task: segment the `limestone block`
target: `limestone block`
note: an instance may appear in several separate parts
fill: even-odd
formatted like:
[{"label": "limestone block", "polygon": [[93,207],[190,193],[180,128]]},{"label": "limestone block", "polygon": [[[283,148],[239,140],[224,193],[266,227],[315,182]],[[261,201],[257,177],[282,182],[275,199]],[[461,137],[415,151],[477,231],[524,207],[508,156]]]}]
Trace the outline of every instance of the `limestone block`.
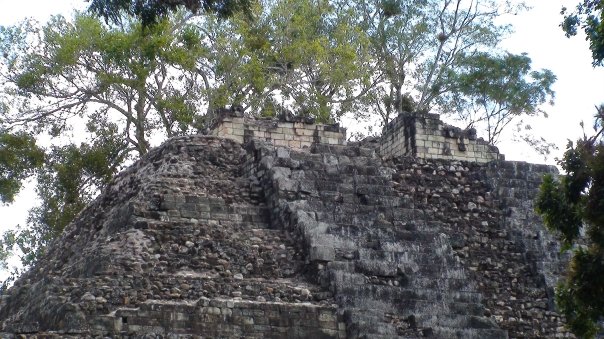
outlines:
[{"label": "limestone block", "polygon": [[295,192],[298,190],[299,184],[297,181],[285,178],[278,178],[275,183],[278,190],[289,192]]},{"label": "limestone block", "polygon": [[278,122],[277,126],[280,128],[282,128],[284,130],[292,130],[294,126],[294,124],[290,122]]},{"label": "limestone block", "polygon": [[313,136],[314,134],[314,130],[309,129],[305,128],[294,128],[294,132],[296,135]]},{"label": "limestone block", "polygon": [[335,250],[333,247],[321,246],[315,246],[310,248],[309,259],[312,261],[334,261],[335,259]]},{"label": "limestone block", "polygon": [[325,131],[322,134],[322,136],[329,138],[333,138],[337,139],[342,138],[342,134],[337,132]]},{"label": "limestone block", "polygon": [[288,148],[282,147],[278,147],[277,150],[277,158],[289,158],[290,156],[290,152]]},{"label": "limestone block", "polygon": [[476,144],[475,149],[476,152],[486,152],[487,150],[487,149],[486,145],[482,144]]},{"label": "limestone block", "polygon": [[441,149],[443,144],[443,142],[439,141],[433,141],[433,139],[430,143],[430,147],[433,148]]},{"label": "limestone block", "polygon": [[269,139],[270,137],[273,141],[280,140],[286,140],[284,136],[284,134],[280,133],[276,133],[268,134],[267,132]]},{"label": "limestone block", "polygon": [[301,148],[301,142],[296,140],[289,140],[288,143],[289,146],[293,148]]},{"label": "limestone block", "polygon": [[447,142],[452,139],[446,139],[444,136],[440,135],[429,135],[428,138],[429,140],[438,142],[443,143],[443,142]]},{"label": "limestone block", "polygon": [[340,139],[332,138],[327,138],[326,141],[326,143],[334,145],[342,144],[342,141]]},{"label": "limestone block", "polygon": [[432,155],[437,155],[441,154],[440,147],[430,147],[428,148],[426,153]]},{"label": "limestone block", "polygon": [[264,129],[262,129],[258,126],[249,124],[245,124],[244,127],[245,130],[254,131],[264,131]]}]

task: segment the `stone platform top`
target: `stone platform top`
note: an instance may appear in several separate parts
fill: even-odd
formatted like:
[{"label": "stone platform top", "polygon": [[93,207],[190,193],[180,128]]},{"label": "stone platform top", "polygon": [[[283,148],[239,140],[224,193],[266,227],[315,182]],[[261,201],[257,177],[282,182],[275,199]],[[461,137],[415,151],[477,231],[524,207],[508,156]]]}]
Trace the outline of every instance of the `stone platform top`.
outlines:
[{"label": "stone platform top", "polygon": [[337,124],[328,125],[320,124],[315,124],[313,119],[296,118],[284,120],[264,119],[257,119],[244,117],[236,114],[222,114],[214,125],[210,133],[211,135],[223,137],[242,143],[252,140],[270,141],[275,146],[289,147],[295,149],[299,149],[310,148],[314,143],[334,145],[342,145],[346,143],[346,130]]},{"label": "stone platform top", "polygon": [[[477,136],[476,130],[472,128],[467,130],[445,124],[440,118],[438,114],[424,113],[405,113],[398,116],[385,127],[379,142],[379,153],[385,159],[401,156],[411,156],[424,159],[434,159],[457,160],[483,163],[495,160],[504,160],[504,156],[500,154],[498,149]],[[274,146],[288,147],[295,149],[309,149],[313,144],[346,145],[346,129],[342,128],[337,124],[315,124],[312,118],[293,117],[277,120],[271,118],[259,119],[245,117],[240,110],[225,110],[211,127],[210,135],[224,137],[242,143],[252,140],[270,141]]]}]

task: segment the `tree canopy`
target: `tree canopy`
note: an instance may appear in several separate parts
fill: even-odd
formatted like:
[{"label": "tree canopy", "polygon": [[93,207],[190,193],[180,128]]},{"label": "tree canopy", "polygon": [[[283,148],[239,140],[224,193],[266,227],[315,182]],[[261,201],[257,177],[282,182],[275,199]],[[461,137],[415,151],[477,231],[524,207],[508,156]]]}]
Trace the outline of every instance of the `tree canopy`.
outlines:
[{"label": "tree canopy", "polygon": [[571,251],[572,256],[567,277],[559,285],[556,292],[557,305],[566,317],[570,329],[580,337],[591,338],[604,329],[598,327],[598,323],[604,315],[604,245],[604,142],[602,122],[604,118],[604,107],[599,107],[594,127],[596,131],[594,136],[580,138],[576,143],[570,142],[559,166],[567,173],[558,180],[550,175],[545,176],[536,201],[536,210],[543,216],[546,226],[560,237],[564,251]]},{"label": "tree canopy", "polygon": [[0,133],[0,203],[9,203],[14,201],[15,196],[20,190],[22,181],[31,175],[34,170],[42,165],[44,158],[44,152],[36,144],[34,138],[29,135],[22,133],[13,134],[7,133]]},{"label": "tree canopy", "polygon": [[[542,112],[538,106],[553,99],[552,85],[556,77],[548,70],[532,71],[527,55],[501,59],[504,54],[496,48],[509,31],[509,27],[495,24],[497,18],[504,13],[516,13],[524,8],[494,1],[433,0],[429,1],[403,0],[374,2],[368,1],[349,2],[337,0],[323,1],[266,0],[251,8],[251,19],[236,15],[234,20],[205,27],[205,31],[215,31],[216,27],[223,28],[216,38],[221,54],[216,57],[214,81],[223,83],[216,87],[215,96],[223,102],[236,102],[258,114],[271,114],[285,109],[300,115],[311,115],[322,121],[338,121],[343,114],[352,113],[360,119],[378,115],[383,126],[403,111],[435,111],[463,121],[489,133],[489,140],[494,142],[503,128],[517,118]],[[492,86],[490,103],[498,102],[503,123],[488,126],[486,117],[496,117],[492,105],[460,105],[476,101],[478,87],[465,86],[462,93],[459,81],[472,69],[475,77],[481,72],[481,67],[488,67],[487,59],[491,60],[491,69],[485,71]],[[492,72],[496,61],[516,66],[511,72]],[[498,85],[511,89],[506,102],[494,97]]]},{"label": "tree canopy", "polygon": [[469,127],[479,127],[487,133],[487,141],[491,144],[495,144],[505,128],[517,118],[546,114],[540,107],[544,103],[553,101],[554,95],[552,87],[557,77],[549,70],[531,71],[531,59],[525,54],[519,55],[507,54],[496,56],[485,53],[478,53],[466,58],[460,63],[460,67],[449,75],[453,107],[459,112],[456,118],[464,122]]},{"label": "tree canopy", "polygon": [[[42,203],[30,211],[29,224],[0,241],[0,252],[5,252],[16,245],[22,250],[24,264],[30,264],[46,243],[59,234],[126,162],[146,153],[151,145],[150,137],[159,139],[190,132],[197,121],[202,93],[198,69],[208,53],[199,30],[178,17],[158,22],[151,26],[142,26],[139,21],[125,22],[119,25],[107,25],[96,17],[78,13],[71,21],[57,15],[42,27],[30,21],[17,26],[0,28],[0,45],[3,50],[0,89],[3,109],[0,113],[0,138],[1,170],[0,191],[3,202],[9,202],[17,192],[23,179],[36,173],[38,195]],[[46,140],[46,148],[42,149],[33,142],[37,139]],[[76,143],[69,135],[80,134]]]},{"label": "tree canopy", "polygon": [[201,11],[215,13],[221,17],[228,17],[239,11],[247,11],[251,4],[251,0],[90,0],[89,11],[104,18],[107,21],[111,21],[115,23],[119,23],[126,17],[135,17],[139,18],[144,26],[156,23],[157,21],[165,18],[171,13],[175,12],[180,8],[184,8],[191,12],[196,13]]},{"label": "tree canopy", "polygon": [[231,100],[251,109],[251,113],[266,115],[280,114],[285,108],[297,115],[312,116],[323,122],[338,120],[341,115],[351,110],[354,103],[368,86],[368,67],[370,62],[367,55],[368,40],[364,32],[357,26],[352,12],[340,10],[328,1],[292,0],[264,1],[253,10],[253,21],[242,17],[232,21],[229,34],[224,35],[224,49],[235,51],[220,59],[216,65],[222,71],[217,73],[218,78],[232,79],[217,89],[232,96]]},{"label": "tree canopy", "polygon": [[[0,36],[3,46],[4,68],[1,74],[3,79],[2,88],[7,109],[2,115],[3,127],[10,129],[27,129],[36,133],[46,132],[55,137],[70,129],[83,120],[89,133],[94,136],[110,133],[123,135],[122,152],[144,154],[148,151],[150,134],[160,132],[169,137],[187,131],[196,115],[196,102],[199,98],[197,63],[207,55],[207,50],[197,29],[178,22],[164,21],[152,27],[145,27],[133,21],[122,26],[106,26],[98,18],[79,13],[71,22],[60,16],[54,17],[43,29],[28,22],[20,26],[0,29]],[[109,117],[115,117],[119,123],[111,123]]]},{"label": "tree canopy", "polygon": [[523,5],[515,6],[505,2],[486,0],[471,1],[457,0],[390,0],[386,1],[358,1],[350,5],[360,19],[359,23],[370,39],[373,64],[371,70],[374,81],[378,83],[368,94],[367,100],[371,111],[377,112],[385,124],[405,110],[434,111],[441,113],[451,113],[443,100],[452,89],[449,74],[456,71],[466,58],[480,52],[496,52],[499,41],[509,32],[509,26],[496,24],[498,16],[508,13],[516,13],[523,9]]},{"label": "tree canopy", "polygon": [[594,65],[602,65],[604,61],[604,0],[583,0],[576,6],[575,10],[571,12],[565,6],[562,10],[562,14],[565,16],[561,26],[568,37],[576,35],[579,29],[583,30],[586,36],[587,41],[589,41]]},{"label": "tree canopy", "polygon": [[[559,236],[563,251],[570,251],[571,257],[567,275],[556,289],[556,303],[567,319],[568,327],[578,336],[584,338],[592,338],[604,330],[600,325],[604,318],[604,238],[604,105],[600,105],[596,110],[593,127],[593,135],[589,136],[584,132],[583,137],[574,142],[569,141],[567,149],[559,163],[566,175],[556,178],[550,175],[545,176],[536,200],[536,209],[542,216],[547,227]],[[576,35],[578,27],[584,29],[589,42],[594,66],[602,65],[604,58],[604,29],[603,18],[604,1],[585,0],[578,4],[575,12],[569,14],[567,10],[563,8],[564,21],[561,26],[567,36]]]}]

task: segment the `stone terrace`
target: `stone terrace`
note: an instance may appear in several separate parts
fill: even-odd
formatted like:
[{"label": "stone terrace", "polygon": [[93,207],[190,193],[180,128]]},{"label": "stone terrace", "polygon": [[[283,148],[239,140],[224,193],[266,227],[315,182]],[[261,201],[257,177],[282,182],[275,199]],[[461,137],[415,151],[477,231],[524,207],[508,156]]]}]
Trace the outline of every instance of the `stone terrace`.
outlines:
[{"label": "stone terrace", "polygon": [[563,319],[554,311],[552,292],[564,264],[555,241],[532,211],[532,200],[544,173],[556,172],[554,167],[506,161],[493,149],[487,148],[469,132],[442,125],[434,115],[399,116],[378,145],[347,143],[340,127],[224,116],[210,137],[190,136],[171,139],[120,174],[94,202],[50,246],[44,257],[0,298],[0,337],[5,338],[127,338],[500,338],[571,337],[563,328]]}]

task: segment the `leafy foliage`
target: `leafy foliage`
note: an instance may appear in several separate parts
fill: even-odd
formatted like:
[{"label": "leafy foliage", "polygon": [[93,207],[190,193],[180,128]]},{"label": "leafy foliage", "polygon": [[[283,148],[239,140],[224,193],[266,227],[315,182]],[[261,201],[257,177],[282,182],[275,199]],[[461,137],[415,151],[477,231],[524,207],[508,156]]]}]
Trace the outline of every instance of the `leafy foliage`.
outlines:
[{"label": "leafy foliage", "polygon": [[[8,254],[17,248],[22,255],[22,263],[26,266],[32,263],[49,241],[61,233],[65,227],[128,160],[146,153],[153,137],[168,137],[189,132],[199,119],[198,102],[203,95],[198,84],[198,65],[208,53],[198,28],[185,23],[184,18],[176,17],[145,27],[136,22],[127,22],[117,26],[109,26],[93,16],[77,14],[71,22],[58,15],[42,28],[32,21],[13,27],[0,27],[0,43],[3,53],[0,66],[1,92],[0,131],[0,146],[1,192],[3,201],[10,201],[18,190],[20,181],[36,173],[40,205],[31,210],[27,226],[4,234],[0,244],[0,263],[4,264]],[[36,139],[48,140],[46,154],[34,144]],[[69,139],[73,130],[84,136],[79,145]]]},{"label": "leafy foliage", "polygon": [[215,30],[214,65],[210,67],[216,84],[210,97],[212,105],[230,103],[240,104],[254,115],[276,115],[288,110],[298,115],[312,116],[323,122],[336,120],[343,114],[353,109],[353,103],[367,85],[367,71],[369,62],[367,53],[368,39],[355,23],[351,12],[339,12],[329,1],[291,0],[265,1],[252,8],[252,20],[243,15],[236,16],[231,22],[205,21],[206,31]]},{"label": "leafy foliage", "polygon": [[35,139],[28,135],[23,133],[12,134],[8,133],[0,133],[0,202],[5,203],[13,202],[15,195],[20,191],[22,179],[23,180],[30,176],[35,169],[41,166],[44,160],[44,153],[36,144]]},{"label": "leafy foliage", "polygon": [[[569,142],[564,156],[559,163],[567,175],[556,180],[550,176],[545,177],[536,201],[536,209],[543,217],[547,227],[559,234],[565,251],[571,251],[572,255],[568,275],[556,290],[556,304],[566,316],[569,328],[579,337],[592,338],[604,330],[600,325],[604,318],[604,240],[604,105],[596,108],[594,127],[595,135],[589,137],[585,135],[575,143]],[[594,66],[603,65],[604,55],[604,0],[585,0],[578,4],[575,12],[569,14],[566,8],[563,8],[564,21],[561,25],[567,36],[577,35],[578,28],[583,29],[590,44]]]},{"label": "leafy foliage", "polygon": [[197,113],[195,102],[201,96],[197,81],[197,62],[208,53],[197,30],[181,21],[174,22],[164,21],[152,27],[144,27],[134,22],[121,27],[110,27],[93,17],[80,14],[71,22],[60,16],[53,18],[42,30],[29,22],[17,27],[3,28],[0,34],[5,48],[2,77],[7,80],[3,83],[2,91],[7,99],[6,106],[13,108],[3,113],[3,124],[9,128],[25,128],[35,133],[46,132],[53,136],[58,136],[83,119],[88,126],[94,126],[94,134],[105,133],[106,121],[119,120],[114,133],[120,133],[128,144],[122,151],[127,153],[134,150],[141,155],[149,149],[149,137],[152,132],[162,132],[169,136],[186,132]]},{"label": "leafy foliage", "polygon": [[470,127],[479,127],[487,132],[489,143],[495,144],[504,128],[519,117],[536,115],[540,113],[546,114],[538,107],[546,102],[553,100],[554,93],[551,88],[557,78],[550,70],[531,71],[531,59],[525,54],[520,55],[506,54],[502,56],[496,56],[485,53],[478,53],[462,59],[459,67],[449,75],[448,81],[452,90],[450,95],[459,114],[458,119],[463,121]]},{"label": "leafy foliage", "polygon": [[124,14],[140,18],[144,27],[153,24],[168,16],[172,12],[174,12],[183,7],[194,13],[201,11],[215,13],[224,18],[232,15],[238,11],[246,11],[251,4],[249,0],[91,0],[89,10],[93,13],[102,17],[107,21],[111,21],[115,23],[121,23],[124,17]]},{"label": "leafy foliage", "polygon": [[566,317],[570,329],[580,337],[592,338],[601,330],[597,324],[604,316],[604,242],[604,143],[602,123],[604,116],[604,107],[599,107],[595,125],[596,133],[593,137],[585,137],[575,143],[570,142],[560,164],[567,175],[556,181],[551,175],[545,177],[536,201],[536,211],[543,216],[546,227],[560,235],[564,250],[573,252],[567,278],[558,287],[556,294],[557,304]]},{"label": "leafy foliage", "polygon": [[582,0],[576,7],[575,12],[569,12],[565,6],[562,10],[562,14],[565,16],[561,26],[568,37],[576,35],[580,28],[586,33],[586,38],[589,42],[593,60],[593,66],[602,65],[604,61],[604,0]]},{"label": "leafy foliage", "polygon": [[425,111],[436,110],[448,114],[448,107],[443,100],[452,90],[449,74],[457,69],[465,58],[480,52],[493,50],[509,30],[506,25],[497,25],[495,18],[505,13],[514,13],[523,8],[508,3],[488,0],[469,1],[457,0],[390,0],[386,1],[358,1],[350,5],[360,19],[359,24],[368,35],[371,41],[372,69],[371,67],[372,81],[376,83],[365,99],[371,110],[379,114],[384,125],[406,109]]}]

